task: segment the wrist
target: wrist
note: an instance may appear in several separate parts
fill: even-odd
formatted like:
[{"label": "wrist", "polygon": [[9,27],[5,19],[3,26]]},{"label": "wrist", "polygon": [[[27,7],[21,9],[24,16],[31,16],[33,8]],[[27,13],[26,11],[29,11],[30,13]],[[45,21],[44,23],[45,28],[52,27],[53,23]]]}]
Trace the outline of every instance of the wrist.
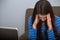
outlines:
[{"label": "wrist", "polygon": [[50,30],[52,29],[52,26],[51,26],[47,29]]},{"label": "wrist", "polygon": [[36,26],[37,24],[37,22],[35,22],[32,24]]},{"label": "wrist", "polygon": [[33,24],[33,28],[36,29],[36,24]]},{"label": "wrist", "polygon": [[48,26],[48,30],[51,30],[52,29],[52,25],[51,22]]}]

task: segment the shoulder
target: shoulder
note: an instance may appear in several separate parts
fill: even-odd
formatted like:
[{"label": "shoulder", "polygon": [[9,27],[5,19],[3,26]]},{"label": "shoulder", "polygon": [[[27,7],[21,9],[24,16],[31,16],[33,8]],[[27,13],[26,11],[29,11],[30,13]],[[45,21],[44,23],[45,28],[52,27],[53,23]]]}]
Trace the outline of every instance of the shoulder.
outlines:
[{"label": "shoulder", "polygon": [[55,24],[56,26],[60,26],[60,17],[55,15]]},{"label": "shoulder", "polygon": [[60,17],[55,15],[55,19],[59,19],[60,21]]},{"label": "shoulder", "polygon": [[30,20],[32,20],[32,16],[29,16],[28,18],[28,22]]},{"label": "shoulder", "polygon": [[31,25],[32,23],[32,16],[29,16],[28,19],[28,24]]},{"label": "shoulder", "polygon": [[55,15],[55,21],[58,22],[60,21],[60,17]]},{"label": "shoulder", "polygon": [[31,19],[32,17],[33,16],[29,16],[28,19]]}]

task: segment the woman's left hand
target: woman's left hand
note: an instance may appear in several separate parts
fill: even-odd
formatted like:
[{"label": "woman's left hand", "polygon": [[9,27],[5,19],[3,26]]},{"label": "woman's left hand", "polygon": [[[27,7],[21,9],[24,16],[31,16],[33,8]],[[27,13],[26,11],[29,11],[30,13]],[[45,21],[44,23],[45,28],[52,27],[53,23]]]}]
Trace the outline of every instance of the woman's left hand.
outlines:
[{"label": "woman's left hand", "polygon": [[48,30],[51,30],[52,28],[52,26],[50,14],[47,15],[47,20]]}]

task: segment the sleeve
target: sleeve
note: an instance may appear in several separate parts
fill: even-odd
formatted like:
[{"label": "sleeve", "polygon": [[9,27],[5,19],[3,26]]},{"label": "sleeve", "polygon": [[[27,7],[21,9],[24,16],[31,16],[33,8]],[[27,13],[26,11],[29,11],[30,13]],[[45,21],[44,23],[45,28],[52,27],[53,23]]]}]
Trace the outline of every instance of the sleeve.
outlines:
[{"label": "sleeve", "polygon": [[56,25],[55,23],[58,33],[58,37],[60,40],[60,17],[57,16],[56,19]]},{"label": "sleeve", "polygon": [[48,39],[51,40],[56,40],[55,37],[53,30],[52,28],[51,30],[47,30],[48,34]]},{"label": "sleeve", "polygon": [[32,16],[29,16],[28,19],[28,39],[33,40],[37,39],[36,38],[36,31],[32,26]]},{"label": "sleeve", "polygon": [[[55,18],[56,18],[55,23],[57,30],[59,36],[60,34],[60,17],[56,16]],[[51,30],[46,31],[48,32],[48,39],[51,40],[56,40],[56,39],[52,28]]]},{"label": "sleeve", "polygon": [[60,17],[56,16],[56,23],[55,23],[59,36],[60,34]]},{"label": "sleeve", "polygon": [[32,16],[29,16],[28,19],[28,29],[32,29]]}]

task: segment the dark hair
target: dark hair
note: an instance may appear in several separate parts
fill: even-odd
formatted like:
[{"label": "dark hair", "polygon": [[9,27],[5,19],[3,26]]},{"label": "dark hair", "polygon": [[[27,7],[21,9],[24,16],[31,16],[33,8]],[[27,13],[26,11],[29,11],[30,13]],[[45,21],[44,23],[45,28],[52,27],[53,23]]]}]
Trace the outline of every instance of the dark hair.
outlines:
[{"label": "dark hair", "polygon": [[[58,34],[56,29],[55,26],[54,22],[55,24],[55,19],[52,7],[50,3],[46,0],[40,0],[42,1],[38,1],[35,6],[33,11],[32,18],[32,25],[33,25],[36,15],[39,14],[45,15],[49,13],[50,13],[52,25],[53,29],[56,39],[57,39],[57,34]],[[41,29],[42,23],[41,19],[37,25],[37,37],[36,35],[37,38],[35,39],[39,40],[43,40],[42,35]],[[48,40],[47,30],[48,30],[47,22],[45,22],[46,29],[45,30],[45,37],[46,35],[45,40]],[[46,19],[46,21],[47,21],[47,20]]]}]

